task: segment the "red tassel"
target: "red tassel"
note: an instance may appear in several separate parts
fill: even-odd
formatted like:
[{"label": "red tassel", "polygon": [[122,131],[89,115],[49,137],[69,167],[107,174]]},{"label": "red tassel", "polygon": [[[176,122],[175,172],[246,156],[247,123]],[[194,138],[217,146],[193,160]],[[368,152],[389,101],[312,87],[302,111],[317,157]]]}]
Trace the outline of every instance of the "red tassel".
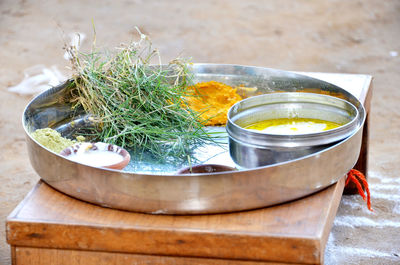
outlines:
[{"label": "red tassel", "polygon": [[[367,206],[370,211],[374,211],[371,207],[370,193],[367,180],[366,179],[364,175],[360,171],[353,169],[351,169],[348,173],[345,185],[348,185],[351,180],[356,186],[360,195],[361,195],[364,201],[367,201]],[[364,188],[367,194],[366,196],[363,188]]]}]

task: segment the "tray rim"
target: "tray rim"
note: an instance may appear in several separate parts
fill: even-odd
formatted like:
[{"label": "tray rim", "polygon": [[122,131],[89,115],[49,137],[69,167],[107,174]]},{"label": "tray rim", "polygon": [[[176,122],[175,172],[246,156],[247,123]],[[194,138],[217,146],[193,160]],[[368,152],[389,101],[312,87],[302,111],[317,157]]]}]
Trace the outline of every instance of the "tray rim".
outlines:
[{"label": "tray rim", "polygon": [[[180,177],[189,177],[222,176],[229,174],[239,174],[253,173],[255,172],[287,165],[312,158],[328,152],[349,141],[357,135],[359,135],[365,120],[365,111],[361,102],[347,91],[337,86],[324,81],[303,75],[297,73],[268,68],[236,65],[224,64],[206,64],[195,64],[196,67],[208,66],[215,67],[223,67],[225,66],[238,68],[242,67],[259,69],[264,70],[266,69],[278,72],[284,72],[295,76],[299,76],[314,79],[327,84],[334,86],[355,98],[358,102],[360,108],[364,110],[362,123],[353,135],[346,139],[336,144],[316,153],[292,160],[271,165],[248,169],[243,169],[239,171],[219,172],[211,173],[179,174]],[[22,119],[23,127],[28,140],[28,148],[29,146],[29,140],[33,142],[36,146],[31,148],[42,149],[61,159],[67,160],[60,155],[47,149],[42,146],[31,137],[25,123],[25,114],[27,110],[35,100],[37,100],[44,95],[54,93],[64,88],[72,80],[70,79],[60,85],[49,89],[33,98],[30,103],[26,107]],[[93,167],[70,161],[73,163],[77,164],[81,167],[90,168],[94,170],[99,170],[107,172],[127,175],[156,176],[158,175],[147,173],[142,173],[138,174],[134,172],[130,172],[117,170]],[[167,213],[179,214],[204,213],[203,209],[200,213],[198,210],[191,211],[186,210],[182,211],[176,210],[169,211],[168,209]],[[57,185],[47,180],[39,174],[43,180],[52,186],[72,196],[69,192],[62,188],[57,188]],[[307,195],[326,187],[328,185],[323,185],[304,195]],[[178,176],[177,174],[160,175],[165,178]],[[332,179],[331,184],[335,183],[340,178],[336,177]],[[32,161],[32,157],[30,154],[31,162],[37,172],[39,172]],[[108,205],[98,201],[97,204],[104,205]],[[241,210],[246,210],[254,207],[239,209]],[[95,203],[97,201],[90,201]],[[355,161],[353,165],[354,167]],[[288,200],[294,199],[292,198]]]}]

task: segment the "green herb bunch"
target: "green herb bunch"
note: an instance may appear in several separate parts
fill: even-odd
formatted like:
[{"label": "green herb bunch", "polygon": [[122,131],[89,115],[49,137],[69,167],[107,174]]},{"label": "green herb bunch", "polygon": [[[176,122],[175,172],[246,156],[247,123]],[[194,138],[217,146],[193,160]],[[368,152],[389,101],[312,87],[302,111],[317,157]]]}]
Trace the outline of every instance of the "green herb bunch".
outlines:
[{"label": "green herb bunch", "polygon": [[[151,41],[144,35],[139,32],[141,37],[139,41],[120,47],[115,55],[110,55],[98,52],[94,47],[90,53],[82,53],[71,47],[68,50],[71,56],[72,67],[76,74],[74,78],[75,88],[72,92],[72,101],[75,107],[83,107],[85,111],[93,115],[97,125],[92,135],[98,140],[130,148],[135,151],[147,151],[159,158],[164,158],[170,155],[181,157],[189,156],[194,145],[212,141],[211,137],[205,130],[199,119],[198,114],[186,107],[185,98],[189,96],[186,87],[193,85],[187,61],[179,59],[173,60],[168,66],[162,65],[158,51],[152,48]],[[156,58],[160,60],[156,66],[149,63]]]}]

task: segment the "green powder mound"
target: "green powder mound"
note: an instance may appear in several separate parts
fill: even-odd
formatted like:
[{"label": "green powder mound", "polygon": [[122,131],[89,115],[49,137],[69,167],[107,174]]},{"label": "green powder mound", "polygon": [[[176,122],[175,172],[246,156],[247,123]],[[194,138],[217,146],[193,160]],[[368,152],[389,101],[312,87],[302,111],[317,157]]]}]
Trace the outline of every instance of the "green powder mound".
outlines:
[{"label": "green powder mound", "polygon": [[72,140],[62,137],[60,133],[50,128],[45,128],[43,129],[38,129],[30,135],[35,139],[35,140],[45,147],[54,152],[59,153],[66,148],[73,145],[77,141]]}]

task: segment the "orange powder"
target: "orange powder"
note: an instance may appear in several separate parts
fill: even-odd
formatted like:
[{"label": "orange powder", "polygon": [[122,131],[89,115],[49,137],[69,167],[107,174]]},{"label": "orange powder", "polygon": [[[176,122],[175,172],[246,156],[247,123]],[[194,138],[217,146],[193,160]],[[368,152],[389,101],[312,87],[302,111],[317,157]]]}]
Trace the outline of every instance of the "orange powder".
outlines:
[{"label": "orange powder", "polygon": [[189,93],[191,96],[186,98],[188,106],[193,110],[199,113],[202,120],[204,120],[204,124],[208,126],[225,125],[227,121],[227,113],[230,107],[238,101],[242,100],[241,96],[237,94],[237,89],[231,87],[222,83],[214,81],[209,81],[196,84],[195,86],[189,87]]}]

